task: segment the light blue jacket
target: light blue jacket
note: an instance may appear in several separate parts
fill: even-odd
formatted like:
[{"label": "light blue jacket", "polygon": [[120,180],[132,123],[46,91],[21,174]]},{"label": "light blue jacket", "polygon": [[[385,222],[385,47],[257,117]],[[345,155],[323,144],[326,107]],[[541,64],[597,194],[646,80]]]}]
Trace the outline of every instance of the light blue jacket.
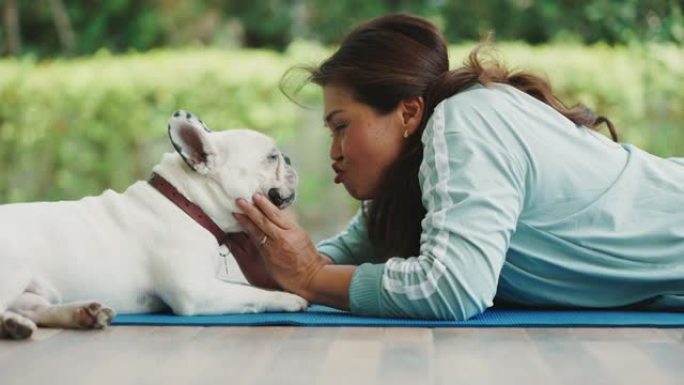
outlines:
[{"label": "light blue jacket", "polygon": [[364,315],[464,320],[492,306],[494,299],[511,304],[550,307],[609,307],[638,306],[643,308],[684,310],[684,159],[661,159],[630,145],[614,143],[599,133],[573,123],[547,105],[514,88],[500,84],[487,87],[476,86],[442,101],[436,108],[423,133],[424,155],[419,174],[423,204],[428,212],[422,222],[420,255],[381,262],[368,240],[364,221],[358,212],[344,232],[318,245],[318,250],[340,264],[359,265],[350,286],[351,312]]}]

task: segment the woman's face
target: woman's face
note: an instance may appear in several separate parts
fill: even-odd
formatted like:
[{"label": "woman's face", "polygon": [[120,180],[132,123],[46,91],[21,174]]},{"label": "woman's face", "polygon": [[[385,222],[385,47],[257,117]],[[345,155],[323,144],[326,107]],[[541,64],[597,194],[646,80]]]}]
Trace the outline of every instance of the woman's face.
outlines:
[{"label": "woman's face", "polygon": [[353,197],[360,200],[377,198],[383,175],[400,154],[404,144],[403,132],[404,128],[402,114],[399,108],[384,115],[380,115],[372,108],[355,100],[350,89],[336,85],[327,85],[323,87],[324,103],[324,120],[332,135],[330,155],[335,173],[335,183],[342,183]]}]

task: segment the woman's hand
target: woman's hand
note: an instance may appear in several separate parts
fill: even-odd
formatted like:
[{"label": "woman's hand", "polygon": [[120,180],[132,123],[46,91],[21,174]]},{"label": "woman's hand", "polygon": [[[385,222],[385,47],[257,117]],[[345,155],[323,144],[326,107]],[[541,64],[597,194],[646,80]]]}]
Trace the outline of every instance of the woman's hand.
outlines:
[{"label": "woman's hand", "polygon": [[242,199],[238,199],[237,205],[246,215],[234,214],[239,223],[247,232],[253,243],[258,249],[265,270],[279,286],[286,290],[299,295],[307,299],[311,299],[311,294],[307,291],[315,275],[330,261],[318,253],[306,232],[295,223],[284,216],[280,210],[259,193],[253,197],[254,206]]},{"label": "woman's hand", "polygon": [[268,289],[277,290],[281,290],[281,288],[273,278],[269,274],[266,268],[263,258],[260,253],[259,249],[246,233],[229,233],[226,239],[231,253],[235,259],[247,281],[252,285]]}]

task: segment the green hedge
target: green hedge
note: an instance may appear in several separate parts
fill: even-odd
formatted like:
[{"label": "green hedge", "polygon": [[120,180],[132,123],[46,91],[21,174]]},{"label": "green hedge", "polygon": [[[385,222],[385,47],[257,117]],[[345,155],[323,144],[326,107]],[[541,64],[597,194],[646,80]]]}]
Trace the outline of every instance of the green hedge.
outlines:
[{"label": "green hedge", "polygon": [[146,174],[163,149],[169,149],[166,142],[166,125],[171,113],[180,107],[195,112],[214,128],[249,127],[269,133],[281,139],[296,134],[295,129],[301,116],[300,110],[278,92],[277,84],[282,72],[292,64],[290,58],[267,51],[163,51],[112,57],[105,52],[88,59],[66,60],[39,63],[7,60],[0,61],[0,200],[5,201],[75,197],[95,192],[106,186],[121,188]]},{"label": "green hedge", "polygon": [[[300,43],[292,45],[283,55],[268,51],[200,49],[152,51],[148,53],[114,56],[101,52],[88,59],[60,60],[44,62],[0,60],[0,202],[69,199],[97,193],[109,187],[120,191],[135,180],[146,177],[162,152],[171,150],[166,135],[166,123],[171,113],[180,108],[195,112],[212,128],[250,127],[275,136],[299,166],[302,182],[297,212],[304,225],[323,228],[338,228],[340,223],[330,224],[330,217],[344,218],[354,206],[337,186],[332,185],[327,155],[328,135],[322,125],[320,106],[307,110],[292,103],[279,92],[277,85],[282,73],[293,64],[318,62],[330,51],[314,45]],[[509,43],[498,46],[507,63],[547,73],[564,99],[569,102],[580,100],[612,118],[626,141],[633,142],[659,155],[684,155],[684,63],[684,52],[676,47],[664,46],[613,48],[605,46],[556,46],[534,47]],[[452,67],[458,65],[472,45],[452,47]],[[305,90],[303,100],[312,105],[320,104],[319,91],[311,87]]]}]

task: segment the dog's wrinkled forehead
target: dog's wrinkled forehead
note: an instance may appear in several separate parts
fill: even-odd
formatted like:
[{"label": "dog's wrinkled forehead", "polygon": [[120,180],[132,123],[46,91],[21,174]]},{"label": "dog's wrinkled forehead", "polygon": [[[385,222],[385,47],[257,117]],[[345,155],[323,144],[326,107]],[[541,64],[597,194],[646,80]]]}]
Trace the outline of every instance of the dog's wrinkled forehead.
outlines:
[{"label": "dog's wrinkled forehead", "polygon": [[280,166],[279,160],[283,160],[285,168],[290,169],[290,163],[288,158],[278,150],[275,141],[272,137],[250,129],[235,129],[213,132],[200,120],[198,116],[183,110],[178,110],[172,115],[168,126],[171,142],[184,161],[194,170],[203,175],[215,174],[226,167],[231,170],[237,167],[242,170],[273,170],[273,165],[277,171]]},{"label": "dog's wrinkled forehead", "polygon": [[245,129],[230,129],[232,130],[221,131],[213,133],[213,142],[218,152],[226,155],[228,159],[240,159],[245,160],[260,161],[266,158],[272,153],[278,153],[278,149],[274,139],[256,131]]}]

